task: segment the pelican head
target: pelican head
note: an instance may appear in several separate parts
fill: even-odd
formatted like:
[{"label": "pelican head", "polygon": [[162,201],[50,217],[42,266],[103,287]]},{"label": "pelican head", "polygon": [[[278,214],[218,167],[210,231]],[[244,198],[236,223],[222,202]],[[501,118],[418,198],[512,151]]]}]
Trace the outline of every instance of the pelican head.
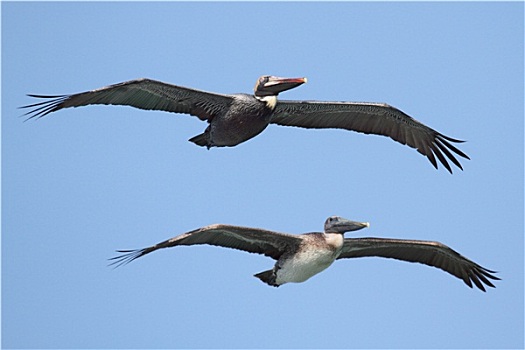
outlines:
[{"label": "pelican head", "polygon": [[281,92],[294,88],[302,84],[307,82],[307,78],[285,78],[273,76],[261,76],[258,80],[254,88],[255,96],[258,97],[273,96],[277,96]]},{"label": "pelican head", "polygon": [[325,233],[338,233],[343,234],[346,232],[359,230],[369,226],[369,222],[358,222],[349,220],[341,217],[335,216],[331,216],[325,221],[324,228]]}]

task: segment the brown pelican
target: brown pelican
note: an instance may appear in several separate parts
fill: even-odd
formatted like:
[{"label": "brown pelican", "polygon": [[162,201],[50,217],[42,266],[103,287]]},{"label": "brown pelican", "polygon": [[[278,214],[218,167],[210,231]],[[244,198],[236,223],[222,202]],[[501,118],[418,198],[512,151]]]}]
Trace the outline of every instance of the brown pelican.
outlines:
[{"label": "brown pelican", "polygon": [[30,118],[39,118],[64,108],[75,107],[98,104],[113,105],[125,105],[147,110],[160,110],[169,112],[190,114],[210,123],[205,132],[188,140],[200,146],[213,147],[235,146],[252,138],[260,133],[270,124],[318,129],[331,128],[346,129],[363,133],[387,136],[400,143],[408,145],[427,157],[434,167],[438,167],[436,157],[450,173],[453,173],[446,157],[462,170],[461,165],[452,152],[464,158],[469,159],[467,155],[451,144],[463,141],[448,137],[421,123],[398,109],[383,103],[296,101],[277,101],[277,94],[307,82],[306,78],[283,78],[272,76],[261,76],[254,87],[255,95],[241,94],[217,94],[169,84],[149,79],[138,79],[120,83],[94,90],[70,95],[47,96],[30,94],[31,97],[48,99],[43,102],[27,105],[20,108],[32,108],[26,115]]},{"label": "brown pelican", "polygon": [[178,246],[185,246],[204,244],[236,249],[265,255],[277,260],[273,269],[253,275],[269,285],[277,287],[288,282],[303,282],[327,268],[337,259],[376,256],[420,263],[439,268],[461,279],[472,289],[472,281],[480,290],[485,291],[484,285],[495,287],[488,279],[499,280],[491,271],[466,258],[447,246],[438,242],[414,240],[375,238],[344,238],[344,233],[369,227],[368,223],[355,222],[333,215],[324,222],[324,233],[317,232],[295,235],[254,228],[217,224],[204,227],[185,233],[147,248],[135,250],[120,250],[116,252],[125,253],[109,260],[114,260],[110,265],[120,266],[159,249]]}]

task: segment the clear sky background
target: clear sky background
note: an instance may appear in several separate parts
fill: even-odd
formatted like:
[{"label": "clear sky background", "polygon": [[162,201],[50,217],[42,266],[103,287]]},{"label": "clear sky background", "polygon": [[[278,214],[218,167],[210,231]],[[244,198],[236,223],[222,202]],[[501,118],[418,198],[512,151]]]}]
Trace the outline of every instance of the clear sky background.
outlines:
[{"label": "clear sky background", "polygon": [[[2,346],[9,348],[289,348],[520,348],[524,347],[523,102],[523,3],[2,3]],[[335,130],[310,130],[272,126],[257,137],[234,148],[206,150],[186,141],[207,126],[195,117],[121,107],[95,106],[60,111],[40,120],[24,122],[19,106],[35,102],[26,93],[59,94],[79,92],[141,77],[222,93],[251,92],[257,78],[264,74],[307,77],[309,83],[280,95],[282,99],[388,102],[446,135],[469,141],[460,146],[473,160],[462,160],[464,171],[435,170],[419,152],[385,138]],[[485,267],[499,271],[497,288],[482,292],[441,271],[427,266],[377,258],[343,260],[304,283],[271,288],[251,275],[273,267],[272,259],[239,251],[203,246],[161,250],[117,270],[106,267],[116,249],[142,248],[193,229],[213,223],[227,223],[297,233],[322,230],[324,221],[330,214],[372,223],[370,228],[350,235],[438,240]]]}]

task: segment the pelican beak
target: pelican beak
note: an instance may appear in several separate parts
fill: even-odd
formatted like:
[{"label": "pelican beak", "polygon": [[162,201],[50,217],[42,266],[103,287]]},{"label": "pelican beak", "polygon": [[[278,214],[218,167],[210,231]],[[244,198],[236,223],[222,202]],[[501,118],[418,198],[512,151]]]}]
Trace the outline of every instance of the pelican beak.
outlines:
[{"label": "pelican beak", "polygon": [[336,232],[343,233],[352,231],[356,231],[361,229],[369,227],[371,225],[367,222],[358,222],[345,219],[341,219],[339,221],[332,224],[332,229]]},{"label": "pelican beak", "polygon": [[271,76],[266,76],[255,89],[257,96],[277,96],[281,92],[294,88],[303,84],[307,82],[307,78],[286,78]]},{"label": "pelican beak", "polygon": [[264,88],[273,89],[279,92],[285,91],[296,87],[308,81],[305,77],[301,78],[288,78],[274,77],[270,77],[266,83],[264,84]]}]

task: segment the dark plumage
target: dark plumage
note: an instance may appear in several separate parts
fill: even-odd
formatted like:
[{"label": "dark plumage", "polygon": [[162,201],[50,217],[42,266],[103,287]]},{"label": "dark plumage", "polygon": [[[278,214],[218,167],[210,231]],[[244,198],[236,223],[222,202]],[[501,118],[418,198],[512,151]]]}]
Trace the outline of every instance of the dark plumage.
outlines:
[{"label": "dark plumage", "polygon": [[277,101],[277,94],[300,85],[306,82],[306,78],[282,78],[271,76],[262,76],[256,83],[254,95],[240,94],[217,94],[169,84],[149,79],[140,79],[116,84],[90,91],[69,95],[28,95],[37,98],[47,99],[45,101],[20,107],[32,109],[25,114],[32,118],[39,118],[64,108],[84,106],[96,104],[117,105],[125,105],[147,110],[158,110],[170,112],[190,114],[210,123],[205,131],[189,140],[200,146],[212,147],[235,146],[252,138],[260,133],[270,124],[318,129],[333,128],[344,129],[363,133],[387,136],[400,143],[408,145],[427,157],[436,169],[438,160],[452,173],[448,160],[462,170],[462,166],[455,155],[468,159],[467,155],[453,145],[462,141],[444,135],[412,118],[398,109],[383,103],[296,101]]}]

